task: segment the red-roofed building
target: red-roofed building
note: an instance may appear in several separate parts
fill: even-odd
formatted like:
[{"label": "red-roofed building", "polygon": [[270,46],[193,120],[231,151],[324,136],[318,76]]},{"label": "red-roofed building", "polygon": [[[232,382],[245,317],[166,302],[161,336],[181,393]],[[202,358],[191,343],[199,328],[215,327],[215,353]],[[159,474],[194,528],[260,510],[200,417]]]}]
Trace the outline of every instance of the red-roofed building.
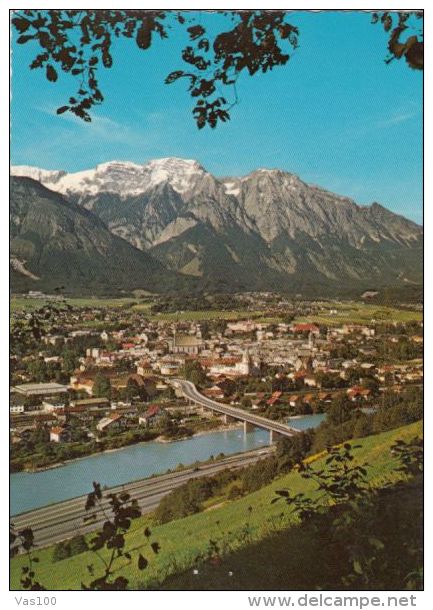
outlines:
[{"label": "red-roofed building", "polygon": [[220,399],[224,399],[224,392],[219,386],[215,385],[210,388],[203,390],[203,394],[209,398],[216,400]]},{"label": "red-roofed building", "polygon": [[318,335],[320,334],[320,330],[315,324],[309,323],[298,323],[300,324],[296,324],[291,327],[291,331],[295,333],[312,333]]},{"label": "red-roofed building", "polygon": [[151,405],[144,414],[139,416],[139,424],[144,425],[151,427],[156,426],[162,422],[160,421],[166,417],[166,413],[164,409],[158,405]]},{"label": "red-roofed building", "polygon": [[367,400],[371,397],[372,393],[370,389],[366,388],[364,388],[361,386],[353,386],[347,390],[347,394],[349,399],[353,402],[355,402],[362,399]]},{"label": "red-roofed building", "polygon": [[135,343],[129,342],[125,342],[127,343],[122,343],[122,346],[121,346],[123,350],[129,350],[134,348],[135,347]]},{"label": "red-roofed building", "polygon": [[67,430],[62,427],[58,426],[56,427],[52,427],[50,430],[50,441],[60,443],[58,442],[63,442],[67,441],[69,436]]},{"label": "red-roofed building", "polygon": [[282,392],[280,391],[275,391],[267,401],[267,405],[271,406],[278,402],[282,394]]},{"label": "red-roofed building", "polygon": [[296,380],[302,380],[307,376],[307,372],[303,369],[301,369],[293,373],[293,379]]}]

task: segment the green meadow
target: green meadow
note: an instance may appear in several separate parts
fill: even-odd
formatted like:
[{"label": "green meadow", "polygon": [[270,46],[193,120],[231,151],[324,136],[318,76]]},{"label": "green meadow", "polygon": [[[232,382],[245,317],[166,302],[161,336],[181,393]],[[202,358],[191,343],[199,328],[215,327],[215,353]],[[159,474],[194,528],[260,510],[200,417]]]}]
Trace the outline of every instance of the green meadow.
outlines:
[{"label": "green meadow", "polygon": [[104,307],[109,308],[114,308],[124,306],[133,305],[137,303],[138,301],[132,298],[122,298],[76,297],[67,298],[63,301],[59,301],[41,298],[29,298],[12,296],[10,303],[11,311],[26,310],[31,310],[40,308],[49,304],[61,307],[63,302],[77,308],[91,307],[100,308]]},{"label": "green meadow", "polygon": [[[298,317],[295,321],[297,323],[312,322],[325,325],[339,325],[347,323],[363,324],[382,323],[421,321],[423,320],[423,313],[419,311],[395,308],[387,306],[379,306],[371,304],[362,303],[352,302],[334,302],[329,304],[329,309],[322,313],[315,315]],[[331,314],[332,309],[336,312]]]},{"label": "green meadow", "polygon": [[[310,495],[315,493],[311,482],[305,480],[295,471],[281,477],[258,491],[234,501],[226,501],[203,512],[162,525],[154,526],[151,514],[135,520],[127,537],[127,550],[140,552],[149,559],[148,569],[139,572],[135,561],[119,560],[118,574],[128,578],[130,588],[163,587],[163,583],[167,578],[176,574],[189,573],[196,562],[197,556],[206,552],[211,539],[219,541],[232,553],[244,548],[247,552],[250,545],[285,535],[297,525],[295,519],[288,515],[282,503],[270,504],[277,489],[289,488],[294,492],[303,492]],[[355,462],[369,464],[368,475],[371,485],[382,488],[387,482],[395,482],[403,476],[395,471],[397,464],[389,449],[396,439],[409,440],[422,434],[422,421],[398,429],[355,441],[362,447],[355,450]],[[97,557],[92,553],[88,552],[54,563],[52,562],[53,546],[36,551],[39,563],[34,565],[37,578],[48,590],[81,589],[81,582],[87,583],[91,580],[86,567],[89,563],[94,565],[96,575],[100,568]],[[18,590],[21,567],[26,564],[25,556],[18,556],[11,561],[11,590]],[[143,531],[148,524],[152,530],[152,539],[159,542],[161,549],[157,556],[148,548]],[[317,464],[324,467],[324,458],[317,458]],[[261,564],[260,554],[256,554],[254,562]]]},{"label": "green meadow", "polygon": [[[264,323],[278,323],[285,317],[285,313],[269,315],[263,310],[222,310],[182,311],[166,313],[150,313],[150,309],[154,301],[140,302],[140,299],[128,298],[113,298],[86,297],[82,298],[68,298],[64,301],[73,307],[80,308],[107,308],[130,307],[134,311],[147,313],[150,319],[157,321],[175,322],[223,319],[229,321],[245,319],[252,319]],[[346,323],[368,324],[384,322],[407,322],[423,320],[423,312],[349,301],[345,302],[329,302],[329,307],[324,311],[313,315],[299,316],[293,321],[297,323],[312,322],[325,325],[338,325]],[[61,308],[62,302],[41,299],[12,296],[10,303],[11,311],[28,310],[40,308],[53,302]]]}]

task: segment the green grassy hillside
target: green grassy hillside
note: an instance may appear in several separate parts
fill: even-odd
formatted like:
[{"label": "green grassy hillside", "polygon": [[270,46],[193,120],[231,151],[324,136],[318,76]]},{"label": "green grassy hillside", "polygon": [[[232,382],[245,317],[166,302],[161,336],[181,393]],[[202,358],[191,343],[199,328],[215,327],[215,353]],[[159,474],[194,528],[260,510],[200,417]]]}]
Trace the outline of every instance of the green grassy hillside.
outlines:
[{"label": "green grassy hillside", "polygon": [[[127,537],[127,549],[138,549],[149,558],[149,566],[143,573],[138,570],[135,563],[124,562],[119,568],[119,575],[124,574],[129,580],[131,588],[148,586],[158,588],[169,575],[183,572],[195,566],[197,556],[206,553],[211,539],[217,540],[231,552],[247,547],[261,540],[268,539],[280,532],[278,536],[287,535],[287,529],[294,524],[293,518],[289,517],[282,504],[271,504],[276,489],[289,488],[296,492],[312,493],[313,485],[294,472],[282,477],[258,491],[242,498],[207,511],[159,526],[153,527],[151,516],[141,518],[133,522],[132,530]],[[356,462],[370,464],[368,474],[371,484],[380,488],[388,481],[397,481],[400,476],[395,470],[397,463],[390,453],[390,448],[396,439],[407,440],[422,434],[422,421],[401,428],[359,440],[361,447],[355,451]],[[40,560],[36,570],[38,580],[49,589],[79,589],[82,583],[90,580],[85,566],[93,562],[96,571],[98,563],[93,553],[86,553],[52,564],[52,548],[47,548],[36,553]],[[147,552],[143,529],[146,525],[152,526],[153,538],[159,542],[162,551],[157,555]],[[11,589],[20,589],[19,580],[21,566],[25,564],[25,558],[21,556],[11,560]]]}]

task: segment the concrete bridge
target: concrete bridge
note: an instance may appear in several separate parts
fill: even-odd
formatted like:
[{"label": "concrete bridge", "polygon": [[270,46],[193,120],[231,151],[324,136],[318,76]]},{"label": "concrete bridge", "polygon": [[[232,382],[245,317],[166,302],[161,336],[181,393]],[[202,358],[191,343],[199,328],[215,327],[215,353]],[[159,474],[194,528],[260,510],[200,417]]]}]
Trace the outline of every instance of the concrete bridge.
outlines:
[{"label": "concrete bridge", "polygon": [[270,444],[282,437],[290,437],[299,433],[299,430],[293,428],[283,423],[274,421],[231,406],[220,403],[206,397],[199,392],[193,383],[185,380],[175,379],[172,383],[175,389],[179,391],[189,400],[203,409],[222,414],[226,423],[233,421],[242,421],[244,424],[244,431],[246,432],[256,427],[268,430],[270,434]]}]

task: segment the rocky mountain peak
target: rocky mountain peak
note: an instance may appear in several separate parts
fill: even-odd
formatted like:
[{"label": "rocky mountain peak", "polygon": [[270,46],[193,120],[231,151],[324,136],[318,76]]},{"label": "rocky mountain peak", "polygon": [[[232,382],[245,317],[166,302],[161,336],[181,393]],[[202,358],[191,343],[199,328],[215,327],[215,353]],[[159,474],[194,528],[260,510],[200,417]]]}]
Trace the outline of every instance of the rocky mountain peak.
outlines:
[{"label": "rocky mountain peak", "polygon": [[136,195],[146,192],[161,183],[169,183],[176,192],[183,193],[192,189],[197,181],[208,175],[205,169],[196,161],[172,157],[152,160],[142,165],[133,162],[116,160],[102,163],[91,169],[69,173],[62,171],[51,171],[29,166],[12,166],[11,175],[30,177],[63,194],[75,195],[75,199],[79,201],[83,197],[93,196],[101,192],[110,193],[116,193],[123,196]]},{"label": "rocky mountain peak", "polygon": [[[150,161],[142,165],[121,160],[99,164],[96,168],[70,174],[20,166],[11,170],[15,174],[32,176],[53,191],[61,192],[67,201],[85,208],[101,219],[112,233],[140,250],[149,252],[170,269],[186,275],[200,277],[211,289],[216,286],[221,290],[275,289],[315,286],[314,290],[329,291],[330,287],[386,285],[402,281],[417,282],[420,276],[423,228],[376,203],[369,206],[359,206],[351,199],[303,182],[297,175],[278,169],[260,168],[243,177],[216,178],[196,161],[170,157]],[[25,261],[24,253],[17,250],[16,256]],[[29,268],[32,273],[39,275],[37,269]]]}]

